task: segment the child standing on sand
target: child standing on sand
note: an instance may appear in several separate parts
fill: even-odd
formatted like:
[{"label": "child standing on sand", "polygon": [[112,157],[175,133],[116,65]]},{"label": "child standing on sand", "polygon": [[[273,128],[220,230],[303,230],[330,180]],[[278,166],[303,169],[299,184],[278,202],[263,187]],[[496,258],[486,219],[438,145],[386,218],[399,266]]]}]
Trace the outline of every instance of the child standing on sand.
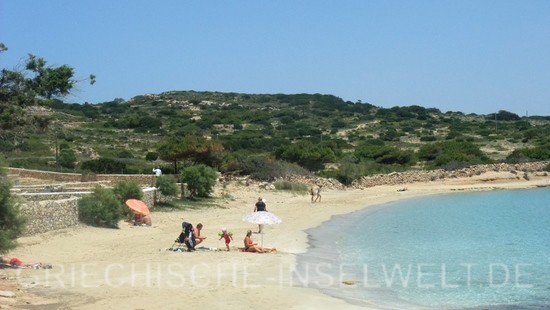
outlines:
[{"label": "child standing on sand", "polygon": [[230,251],[230,247],[229,245],[232,240],[233,240],[231,232],[227,232],[227,230],[226,228],[222,228],[222,232],[218,235],[220,235],[220,240],[223,238],[225,242],[227,249],[227,251]]}]

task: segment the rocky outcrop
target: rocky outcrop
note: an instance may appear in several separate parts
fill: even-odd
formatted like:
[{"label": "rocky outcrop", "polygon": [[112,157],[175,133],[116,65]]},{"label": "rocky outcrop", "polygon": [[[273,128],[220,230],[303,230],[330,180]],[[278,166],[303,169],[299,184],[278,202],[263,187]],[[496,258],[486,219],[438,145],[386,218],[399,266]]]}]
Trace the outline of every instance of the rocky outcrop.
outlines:
[{"label": "rocky outcrop", "polygon": [[324,188],[331,189],[344,190],[345,186],[337,180],[332,178],[324,178],[313,176],[303,176],[295,175],[293,176],[289,176],[285,178],[285,182],[286,181],[294,183],[299,183],[304,184],[309,186],[307,187],[314,187],[321,186]]}]

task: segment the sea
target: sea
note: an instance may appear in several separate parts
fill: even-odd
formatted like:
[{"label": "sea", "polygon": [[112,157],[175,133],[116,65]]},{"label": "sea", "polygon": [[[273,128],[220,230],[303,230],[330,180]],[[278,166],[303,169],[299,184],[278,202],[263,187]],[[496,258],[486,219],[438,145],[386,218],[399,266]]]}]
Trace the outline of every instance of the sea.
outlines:
[{"label": "sea", "polygon": [[409,199],[366,208],[350,214],[337,216],[319,226],[308,231],[310,247],[307,252],[298,256],[296,269],[293,276],[293,285],[317,288],[326,294],[343,299],[352,304],[392,309],[550,309],[550,188],[465,192]]}]

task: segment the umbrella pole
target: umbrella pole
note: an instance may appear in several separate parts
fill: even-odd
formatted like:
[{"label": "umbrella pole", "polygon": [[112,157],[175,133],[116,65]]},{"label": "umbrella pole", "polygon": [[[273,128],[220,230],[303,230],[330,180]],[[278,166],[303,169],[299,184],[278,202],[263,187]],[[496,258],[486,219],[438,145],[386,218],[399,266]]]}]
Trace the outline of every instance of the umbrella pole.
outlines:
[{"label": "umbrella pole", "polygon": [[264,234],[262,229],[261,238],[261,245],[263,249],[263,236]]}]

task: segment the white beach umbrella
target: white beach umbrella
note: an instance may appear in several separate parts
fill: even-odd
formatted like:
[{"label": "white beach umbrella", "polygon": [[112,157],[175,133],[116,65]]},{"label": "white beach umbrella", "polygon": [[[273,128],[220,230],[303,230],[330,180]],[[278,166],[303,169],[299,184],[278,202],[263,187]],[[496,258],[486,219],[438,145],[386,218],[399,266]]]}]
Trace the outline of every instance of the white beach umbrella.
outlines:
[{"label": "white beach umbrella", "polygon": [[[243,216],[243,221],[256,224],[270,225],[283,223],[282,222],[282,221],[279,217],[272,213],[267,211],[257,211]],[[262,231],[262,236],[261,241],[263,247],[263,229]]]}]

